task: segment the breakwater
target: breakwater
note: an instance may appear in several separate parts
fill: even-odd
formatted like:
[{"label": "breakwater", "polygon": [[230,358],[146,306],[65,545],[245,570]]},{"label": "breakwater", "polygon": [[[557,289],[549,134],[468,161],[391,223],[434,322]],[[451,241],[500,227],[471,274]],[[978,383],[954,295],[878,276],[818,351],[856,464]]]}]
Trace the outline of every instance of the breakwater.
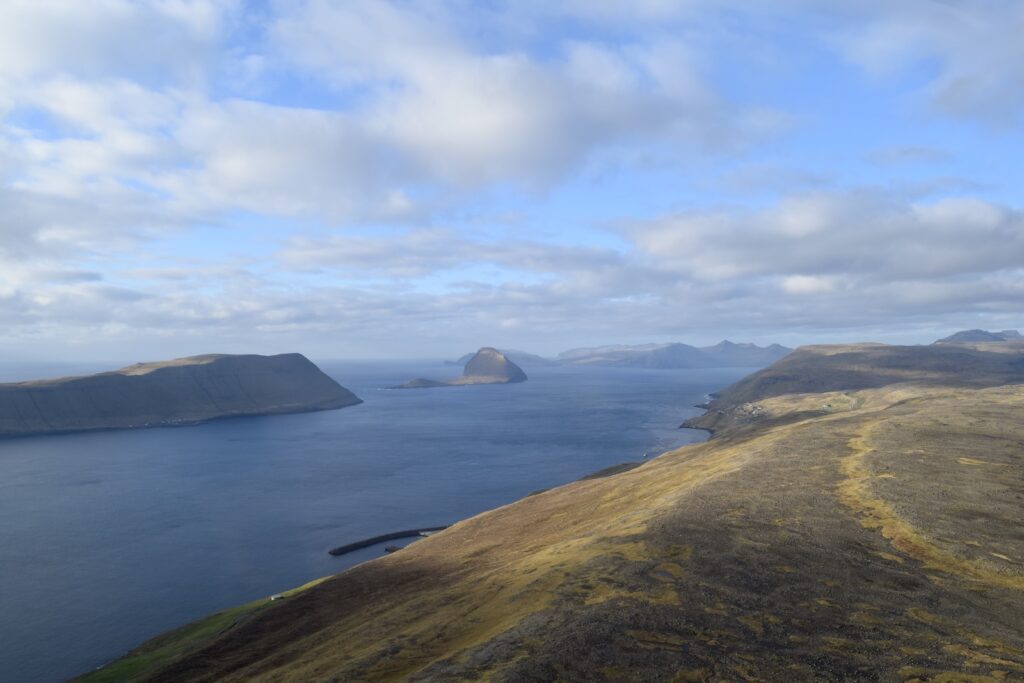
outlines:
[{"label": "breakwater", "polygon": [[448,526],[439,526],[437,527],[431,527],[399,531],[376,536],[348,544],[336,547],[328,551],[331,556],[338,556],[374,545],[382,542],[399,539],[420,536],[432,532],[444,530]]}]

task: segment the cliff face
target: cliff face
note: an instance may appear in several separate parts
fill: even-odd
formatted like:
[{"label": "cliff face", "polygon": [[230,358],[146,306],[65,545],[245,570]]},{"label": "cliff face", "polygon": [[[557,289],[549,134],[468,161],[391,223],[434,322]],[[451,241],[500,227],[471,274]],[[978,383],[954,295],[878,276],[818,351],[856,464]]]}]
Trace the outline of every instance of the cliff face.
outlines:
[{"label": "cliff face", "polygon": [[273,356],[243,355],[206,355],[154,363],[138,364],[116,371],[87,376],[0,385],[0,437],[85,430],[191,424],[222,417],[313,411],[345,407],[359,403],[360,399],[326,375],[301,354],[282,354]]},{"label": "cliff face", "polygon": [[[981,377],[923,349],[859,346],[805,350],[783,366],[790,377],[836,377],[832,382],[748,382],[723,393],[722,411],[748,404],[749,422],[725,424],[712,440],[660,456],[624,473],[568,484],[471,518],[419,542],[273,602],[265,600],[244,607],[244,617],[219,615],[156,640],[87,680],[305,681],[312,680],[676,681],[803,680],[999,681],[1024,679],[1024,537],[1020,533],[1024,391],[1014,365],[1024,354],[1007,348],[1005,364],[981,352],[972,365],[987,368]],[[851,374],[864,389],[825,390],[826,386],[849,385]]]}]

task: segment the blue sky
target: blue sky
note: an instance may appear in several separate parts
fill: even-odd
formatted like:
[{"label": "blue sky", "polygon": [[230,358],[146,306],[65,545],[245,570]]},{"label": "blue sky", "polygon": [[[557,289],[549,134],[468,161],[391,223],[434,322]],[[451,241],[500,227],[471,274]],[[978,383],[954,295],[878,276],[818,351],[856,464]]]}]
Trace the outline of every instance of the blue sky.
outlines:
[{"label": "blue sky", "polygon": [[1019,160],[1024,149],[1024,5],[1007,0],[812,1],[656,0],[468,2],[154,0],[12,1],[0,4],[0,316],[3,352],[11,359],[139,360],[204,352],[302,352],[321,358],[456,356],[483,343],[547,353],[578,345],[731,339],[789,343],[866,340],[921,343],[963,327],[1024,327],[1024,172]]}]

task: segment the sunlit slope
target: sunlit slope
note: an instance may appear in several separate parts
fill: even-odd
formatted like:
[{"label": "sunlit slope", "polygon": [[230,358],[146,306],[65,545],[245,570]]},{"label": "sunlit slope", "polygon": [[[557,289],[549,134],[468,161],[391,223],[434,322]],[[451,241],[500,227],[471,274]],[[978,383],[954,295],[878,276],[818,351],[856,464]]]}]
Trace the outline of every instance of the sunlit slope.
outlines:
[{"label": "sunlit slope", "polygon": [[[1024,462],[1024,386],[982,388],[977,371],[968,377],[924,365],[925,382],[878,381],[873,388],[797,394],[763,391],[748,383],[735,404],[725,391],[715,410],[744,418],[723,420],[711,442],[681,449],[625,473],[570,484],[465,521],[435,536],[266,607],[152,675],[150,680],[651,680],[801,680],[994,681],[1024,678]],[[817,386],[834,386],[810,376],[830,367],[820,358],[842,357],[836,371],[877,355],[879,347],[845,347],[843,354],[814,353],[807,381]],[[1002,350],[1009,362],[1002,377],[993,369],[987,382],[1015,381],[1016,351]],[[907,351],[898,373],[915,371]],[[785,358],[787,375],[800,369]]]}]

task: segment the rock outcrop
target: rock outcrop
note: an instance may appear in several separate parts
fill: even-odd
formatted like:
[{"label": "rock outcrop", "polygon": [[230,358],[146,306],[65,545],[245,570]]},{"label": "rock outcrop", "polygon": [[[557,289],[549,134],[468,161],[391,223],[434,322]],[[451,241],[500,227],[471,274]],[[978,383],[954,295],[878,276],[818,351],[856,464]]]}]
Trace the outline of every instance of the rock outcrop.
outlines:
[{"label": "rock outcrop", "polygon": [[76,431],[193,424],[223,417],[302,412],[340,408],[360,403],[360,399],[329,377],[300,353],[270,356],[248,355],[205,355],[160,362],[137,364],[115,371],[86,376],[4,384],[0,384],[0,436],[16,436]]},{"label": "rock outcrop", "polygon": [[466,362],[462,375],[458,378],[448,381],[441,381],[423,378],[416,378],[396,388],[430,388],[456,386],[476,384],[503,384],[525,382],[528,378],[526,373],[517,365],[508,359],[503,353],[492,347],[483,347]]}]

